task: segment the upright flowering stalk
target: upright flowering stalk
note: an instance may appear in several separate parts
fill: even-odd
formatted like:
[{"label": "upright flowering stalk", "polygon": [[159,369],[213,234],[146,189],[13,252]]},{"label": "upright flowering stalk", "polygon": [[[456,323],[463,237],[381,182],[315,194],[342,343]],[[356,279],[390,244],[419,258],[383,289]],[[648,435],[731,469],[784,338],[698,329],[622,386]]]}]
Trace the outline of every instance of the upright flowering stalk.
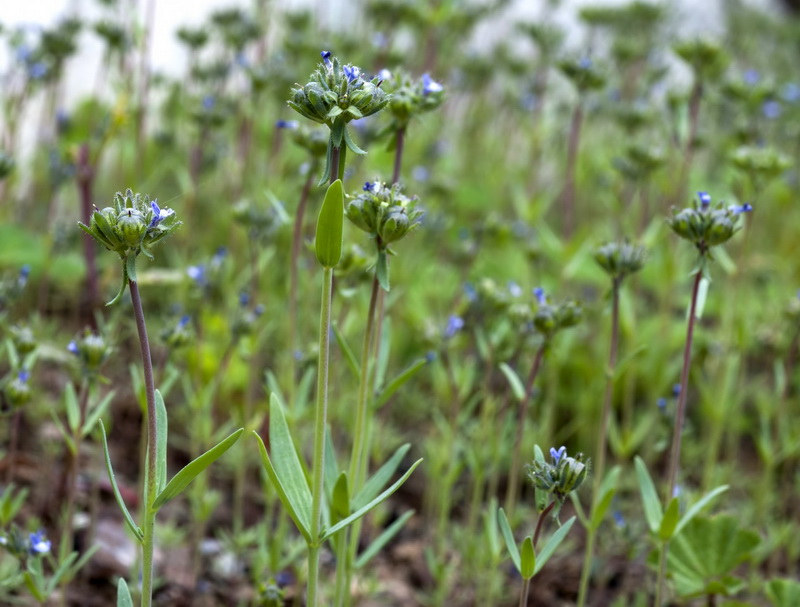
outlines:
[{"label": "upright flowering stalk", "polygon": [[[145,195],[135,194],[129,189],[123,194],[117,192],[112,206],[93,212],[89,225],[78,223],[81,228],[99,243],[118,254],[122,262],[123,283],[119,292],[110,304],[118,301],[129,286],[140,344],[145,386],[147,426],[147,460],[143,493],[143,529],[136,524],[121,496],[114,477],[104,431],[103,435],[106,464],[114,493],[127,525],[142,546],[142,578],[141,607],[150,607],[152,603],[153,581],[153,560],[155,537],[155,517],[161,506],[181,493],[194,478],[235,443],[244,429],[239,429],[210,450],[191,462],[167,482],[166,456],[167,438],[167,412],[162,396],[155,388],[151,355],[144,314],[137,282],[136,259],[141,253],[152,259],[150,247],[175,231],[181,223],[173,220],[174,210],[161,207]],[[118,604],[131,604],[127,587],[123,580],[118,588]]]},{"label": "upright flowering stalk", "polygon": [[347,124],[351,121],[375,114],[385,107],[389,101],[389,96],[380,88],[381,80],[377,77],[367,81],[360,69],[350,64],[344,65],[328,51],[321,52],[322,61],[311,75],[309,83],[302,85],[298,85],[292,89],[292,98],[288,101],[288,105],[303,116],[318,123],[328,125],[330,132],[325,170],[319,183],[343,179],[347,148],[358,155],[367,153],[357,146],[347,130]]},{"label": "upright flowering stalk", "polygon": [[643,267],[646,253],[644,248],[625,242],[612,242],[601,246],[595,251],[594,258],[611,279],[612,314],[610,344],[600,431],[598,439],[592,498],[592,508],[587,534],[583,569],[580,583],[578,607],[585,605],[592,562],[595,537],[604,515],[600,508],[607,508],[608,504],[601,492],[601,485],[605,472],[606,445],[613,393],[619,338],[619,289],[624,279],[629,275],[639,271]]}]

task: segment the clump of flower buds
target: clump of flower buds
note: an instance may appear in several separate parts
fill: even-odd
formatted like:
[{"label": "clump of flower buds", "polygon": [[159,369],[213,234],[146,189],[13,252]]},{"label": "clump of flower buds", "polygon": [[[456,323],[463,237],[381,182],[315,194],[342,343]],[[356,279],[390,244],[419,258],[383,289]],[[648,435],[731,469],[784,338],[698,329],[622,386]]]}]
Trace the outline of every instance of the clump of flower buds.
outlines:
[{"label": "clump of flower buds", "polygon": [[551,338],[560,330],[577,325],[583,319],[583,312],[581,306],[573,300],[567,300],[557,305],[549,303],[548,299],[542,288],[537,288],[533,290],[538,306],[534,314],[533,323],[537,330],[544,335],[546,339]]},{"label": "clump of flower buds", "polygon": [[357,227],[376,239],[379,250],[385,250],[388,245],[398,241],[419,227],[423,212],[417,208],[417,197],[409,198],[402,193],[402,188],[398,183],[390,187],[379,181],[365,183],[361,191],[348,202],[345,208],[345,215]]},{"label": "clump of flower buds", "polygon": [[590,467],[590,460],[585,458],[583,454],[579,452],[575,457],[567,456],[566,449],[563,445],[557,451],[554,447],[550,449],[551,462],[536,459],[527,466],[528,478],[534,485],[539,490],[552,495],[558,503],[563,503],[570,494],[578,489],[588,475]]},{"label": "clump of flower buds", "polygon": [[646,258],[646,250],[644,247],[635,245],[624,241],[620,242],[612,242],[602,245],[595,250],[594,257],[596,261],[608,274],[614,281],[620,281],[629,275],[638,272],[644,265]]},{"label": "clump of flower buds", "polygon": [[702,255],[706,255],[711,247],[726,243],[741,227],[739,223],[739,215],[752,211],[752,206],[748,203],[741,205],[732,205],[726,206],[720,202],[713,208],[711,204],[711,196],[705,192],[698,192],[698,200],[691,206],[676,212],[668,221],[670,228],[681,237],[694,243]]},{"label": "clump of flower buds", "polygon": [[67,347],[68,351],[78,358],[82,367],[90,374],[97,372],[99,368],[107,359],[111,351],[105,340],[102,336],[87,329],[80,338],[75,339],[70,342]]}]

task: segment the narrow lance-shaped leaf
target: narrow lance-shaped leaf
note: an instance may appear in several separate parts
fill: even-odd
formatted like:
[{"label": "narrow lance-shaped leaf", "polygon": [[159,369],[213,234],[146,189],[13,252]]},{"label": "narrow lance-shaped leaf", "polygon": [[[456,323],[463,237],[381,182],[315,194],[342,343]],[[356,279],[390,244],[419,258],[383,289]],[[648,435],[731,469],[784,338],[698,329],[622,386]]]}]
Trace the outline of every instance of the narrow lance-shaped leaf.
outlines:
[{"label": "narrow lance-shaped leaf", "polygon": [[159,493],[163,491],[167,481],[167,453],[168,431],[168,422],[166,409],[164,400],[159,390],[155,390],[156,420],[157,431],[156,436],[156,452],[157,456],[156,473],[156,489]]},{"label": "narrow lance-shaped leaf", "polygon": [[536,556],[534,552],[532,540],[532,536],[528,536],[523,540],[520,557],[520,573],[524,580],[532,578],[535,573],[536,560]]},{"label": "narrow lance-shaped leaf", "polygon": [[597,501],[594,505],[592,512],[590,525],[592,529],[598,529],[604,518],[614,496],[615,495],[619,476],[621,470],[620,466],[614,466],[606,476],[601,485],[598,492]]},{"label": "narrow lance-shaped leaf", "polygon": [[369,503],[355,512],[345,519],[325,531],[320,538],[320,542],[325,540],[362,517],[391,496],[407,479],[416,468],[423,460],[419,459],[412,465],[406,473],[391,486]]},{"label": "narrow lance-shaped leaf", "polygon": [[352,505],[356,511],[372,500],[381,490],[386,484],[395,472],[410,448],[410,444],[404,444],[396,450],[392,457],[388,460],[367,480],[362,488],[353,498]]},{"label": "narrow lance-shaped leaf", "polygon": [[152,507],[157,510],[169,501],[178,495],[201,473],[237,442],[244,430],[240,428],[209,450],[188,464],[173,477],[157,497]]},{"label": "narrow lance-shaped leaf", "polygon": [[424,357],[415,362],[392,380],[382,391],[375,400],[374,406],[379,407],[384,404],[406,383],[420,370],[427,364],[428,360]]},{"label": "narrow lance-shaped leaf", "polygon": [[336,323],[334,323],[333,326],[334,335],[349,367],[357,381],[360,379],[360,365],[352,349],[347,342],[344,336]]},{"label": "narrow lance-shaped leaf", "polygon": [[126,581],[121,577],[118,582],[117,589],[117,607],[133,607],[133,601],[128,587]]},{"label": "narrow lance-shaped leaf", "polygon": [[562,525],[551,537],[538,556],[535,568],[535,573],[538,573],[545,565],[552,556],[557,548],[563,541],[573,525],[575,521],[575,517],[573,516]]},{"label": "narrow lance-shaped leaf", "polygon": [[498,520],[502,536],[503,536],[509,554],[517,570],[521,572],[521,563],[520,554],[506,515],[503,508],[498,509]]},{"label": "narrow lance-shaped leaf", "polygon": [[638,482],[642,497],[645,516],[649,527],[653,533],[657,533],[663,517],[663,512],[655,487],[644,462],[638,455],[635,459],[635,464]]},{"label": "narrow lance-shaped leaf", "polygon": [[659,539],[665,542],[669,541],[673,535],[677,526],[680,513],[679,506],[679,500],[677,496],[671,499],[663,516],[658,532]]},{"label": "narrow lance-shaped leaf", "polygon": [[114,474],[109,452],[107,442],[104,426],[101,421],[101,428],[105,459],[108,474],[114,496],[128,526],[138,541],[142,541],[144,536],[143,532],[134,521],[126,506],[121,494]]},{"label": "narrow lance-shaped leaf", "polygon": [[102,416],[103,416],[115,394],[115,391],[111,391],[94,407],[86,419],[82,431],[82,436],[85,437],[91,433]]},{"label": "narrow lance-shaped leaf", "polygon": [[679,534],[682,529],[705,507],[716,497],[729,489],[728,485],[723,485],[714,489],[707,494],[690,507],[683,516],[678,523],[675,530],[675,535]]},{"label": "narrow lance-shaped leaf", "polygon": [[506,363],[502,363],[498,366],[507,379],[511,388],[515,398],[519,401],[522,401],[525,395],[525,389],[523,383],[516,372]]},{"label": "narrow lance-shaped leaf", "polygon": [[342,183],[338,178],[328,188],[318,217],[315,248],[318,261],[324,268],[333,268],[338,264],[342,253],[344,208],[344,197]]}]

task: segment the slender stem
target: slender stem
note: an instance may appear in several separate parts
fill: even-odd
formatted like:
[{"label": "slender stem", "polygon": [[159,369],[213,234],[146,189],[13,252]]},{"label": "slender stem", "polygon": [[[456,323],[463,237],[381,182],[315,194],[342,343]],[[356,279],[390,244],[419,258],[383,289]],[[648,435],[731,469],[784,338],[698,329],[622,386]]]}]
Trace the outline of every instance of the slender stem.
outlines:
[{"label": "slender stem", "polygon": [[691,353],[694,330],[696,319],[696,307],[700,285],[702,278],[702,271],[698,270],[694,282],[687,330],[687,334],[683,358],[683,365],[680,383],[680,390],[675,419],[670,459],[667,492],[665,498],[665,503],[669,502],[674,492],[680,460],[681,442],[681,437],[685,416],[689,370],[691,361]]},{"label": "slender stem", "polygon": [[668,542],[663,542],[661,548],[659,555],[658,572],[659,572],[658,577],[654,607],[661,607],[664,595],[664,588],[666,577],[666,557],[668,550]]},{"label": "slender stem", "polygon": [[565,180],[564,188],[562,196],[562,205],[564,221],[564,233],[567,237],[571,236],[574,229],[575,215],[575,177],[578,153],[579,149],[581,128],[584,114],[583,103],[579,100],[574,110],[571,125],[568,141],[568,151]]},{"label": "slender stem", "polygon": [[332,183],[339,178],[340,168],[340,160],[342,148],[338,147],[332,147],[331,151],[330,170],[330,183]]},{"label": "slender stem", "polygon": [[313,469],[312,513],[310,533],[313,542],[309,549],[309,574],[307,596],[307,605],[312,607],[317,605],[317,597],[319,566],[319,537],[321,525],[321,516],[324,476],[324,444],[327,414],[329,357],[333,268],[324,268],[320,323],[317,387],[317,396]]},{"label": "slender stem", "polygon": [[[617,277],[612,281],[612,323],[609,356],[602,414],[601,428],[598,442],[596,460],[596,469],[594,476],[592,499],[592,512],[600,499],[599,491],[604,475],[605,462],[607,447],[606,443],[612,402],[614,381],[614,373],[617,359],[619,335],[619,290],[621,279]],[[592,568],[594,546],[597,528],[591,524],[587,530],[587,538],[585,550],[583,567],[579,586],[578,607],[583,607],[586,603],[589,580]]]},{"label": "slender stem", "polygon": [[[81,215],[84,222],[89,225],[92,212],[92,193],[94,178],[94,169],[91,164],[88,144],[84,142],[79,149],[76,177],[81,204]],[[87,321],[96,329],[93,312],[98,300],[98,294],[95,245],[92,238],[84,238],[84,257],[87,269],[87,296],[88,300],[87,313]]]},{"label": "slender stem", "polygon": [[142,588],[141,607],[150,607],[152,603],[155,512],[152,508],[157,492],[156,477],[157,455],[157,429],[155,405],[155,393],[152,362],[144,315],[137,283],[129,279],[129,285],[140,344],[144,375],[147,416],[148,453],[147,464],[148,468],[147,485],[144,489],[144,523]]},{"label": "slender stem", "polygon": [[534,383],[540,369],[546,345],[544,342],[539,348],[534,359],[528,378],[524,396],[519,405],[517,428],[511,469],[508,484],[505,502],[505,509],[509,517],[513,517],[519,486],[519,480],[521,464],[521,457],[524,427]]},{"label": "slender stem", "polygon": [[533,547],[535,548],[537,544],[541,531],[543,527],[543,523],[547,516],[556,505],[556,501],[554,500],[541,512],[537,520],[537,523],[532,541]]},{"label": "slender stem", "polygon": [[398,183],[400,177],[403,153],[404,149],[405,128],[399,128],[396,133],[396,146],[392,181],[392,185]]},{"label": "slender stem", "polygon": [[526,607],[528,604],[528,600],[531,581],[532,578],[525,578],[523,582],[522,590],[520,598],[519,607]]}]

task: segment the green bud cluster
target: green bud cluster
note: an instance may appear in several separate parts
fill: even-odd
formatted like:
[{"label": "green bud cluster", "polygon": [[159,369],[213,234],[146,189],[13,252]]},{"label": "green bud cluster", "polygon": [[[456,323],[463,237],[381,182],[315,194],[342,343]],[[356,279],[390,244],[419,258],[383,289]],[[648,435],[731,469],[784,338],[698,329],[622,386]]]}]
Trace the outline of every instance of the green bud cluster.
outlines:
[{"label": "green bud cluster", "polygon": [[174,349],[182,348],[192,342],[194,334],[188,317],[185,317],[176,324],[162,332],[161,337],[168,347]]},{"label": "green bud cluster", "polygon": [[3,389],[3,394],[8,404],[14,409],[19,408],[31,400],[32,394],[32,389],[29,383],[27,373],[23,372],[7,382]]},{"label": "green bud cluster", "polygon": [[663,166],[666,160],[666,156],[663,150],[655,146],[637,143],[633,143],[625,147],[624,155],[614,160],[614,167],[626,177],[634,181],[643,179],[647,177],[653,172]]},{"label": "green bud cluster", "polygon": [[527,466],[528,477],[537,489],[551,494],[558,502],[563,503],[570,494],[578,489],[588,475],[591,461],[579,452],[574,458],[565,454],[551,462],[535,460]]},{"label": "green bud cluster", "polygon": [[432,88],[426,85],[424,78],[413,80],[407,73],[396,73],[391,76],[390,84],[394,86],[389,103],[387,108],[392,117],[392,122],[384,129],[393,132],[406,128],[411,119],[425,112],[431,111],[439,107],[444,99],[444,89],[440,86]]},{"label": "green bud cluster", "polygon": [[298,145],[308,151],[312,158],[322,158],[326,156],[328,145],[329,135],[324,129],[318,128],[310,129],[301,125],[291,131],[291,139]]},{"label": "green bud cluster", "polygon": [[377,77],[369,81],[362,78],[359,68],[351,65],[342,66],[337,57],[333,57],[319,64],[307,84],[293,87],[288,105],[303,116],[318,123],[327,125],[333,130],[336,123],[343,125],[355,119],[359,119],[377,113],[389,103],[389,96],[379,87],[380,81]]},{"label": "green bud cluster", "polygon": [[118,192],[114,198],[113,205],[94,212],[91,217],[89,226],[79,222],[79,226],[95,240],[108,249],[115,252],[123,259],[143,253],[152,259],[149,248],[174,231],[182,223],[170,220],[174,213],[171,209],[160,209],[155,201],[151,201],[147,195],[135,193],[129,189],[123,194]]},{"label": "green bud cluster", "polygon": [[741,146],[732,153],[731,160],[735,167],[755,179],[771,180],[781,175],[785,170],[791,166],[791,160],[785,155],[770,147]]},{"label": "green bud cluster", "polygon": [[673,48],[674,52],[690,66],[699,80],[715,80],[722,75],[728,63],[728,57],[720,44],[711,40],[698,38],[677,43]]},{"label": "green bud cluster", "polygon": [[87,329],[80,337],[69,343],[68,350],[78,358],[83,368],[89,373],[95,373],[107,359],[111,352],[111,349],[103,337]]},{"label": "green bud cluster", "polygon": [[277,227],[281,225],[282,221],[280,217],[272,207],[263,207],[255,203],[248,199],[242,199],[235,204],[232,209],[232,214],[234,221],[248,229],[252,238],[264,238],[272,234]]},{"label": "green bud cluster", "polygon": [[709,204],[703,205],[696,202],[691,206],[676,212],[667,220],[670,227],[677,235],[694,243],[702,255],[707,254],[710,248],[727,242],[741,227],[739,223],[739,215],[749,210],[749,204],[742,207],[731,206],[725,207],[723,203],[718,203],[714,208]]},{"label": "green bud cluster", "polygon": [[384,183],[376,181],[365,185],[364,190],[353,196],[345,206],[345,215],[354,225],[376,239],[379,249],[384,250],[388,245],[398,241],[420,226],[420,217],[425,213],[417,208],[417,197],[410,198],[402,194],[402,187],[399,183],[389,187]]},{"label": "green bud cluster", "polygon": [[609,275],[614,280],[622,280],[627,276],[639,271],[645,263],[647,252],[644,247],[635,245],[624,241],[620,242],[612,242],[599,246],[594,253],[594,257],[596,261]]},{"label": "green bud cluster", "polygon": [[567,300],[557,305],[546,303],[540,303],[533,316],[533,323],[536,329],[547,338],[551,338],[562,329],[568,328],[579,324],[583,317],[583,312],[581,306],[573,300]]},{"label": "green bud cluster", "polygon": [[16,351],[23,356],[28,354],[34,350],[37,346],[36,340],[32,330],[27,325],[15,325],[10,329],[12,342]]},{"label": "green bud cluster", "polygon": [[604,75],[593,61],[585,58],[578,60],[563,60],[558,63],[559,70],[571,81],[581,95],[582,94],[601,89],[605,85],[606,79]]}]

